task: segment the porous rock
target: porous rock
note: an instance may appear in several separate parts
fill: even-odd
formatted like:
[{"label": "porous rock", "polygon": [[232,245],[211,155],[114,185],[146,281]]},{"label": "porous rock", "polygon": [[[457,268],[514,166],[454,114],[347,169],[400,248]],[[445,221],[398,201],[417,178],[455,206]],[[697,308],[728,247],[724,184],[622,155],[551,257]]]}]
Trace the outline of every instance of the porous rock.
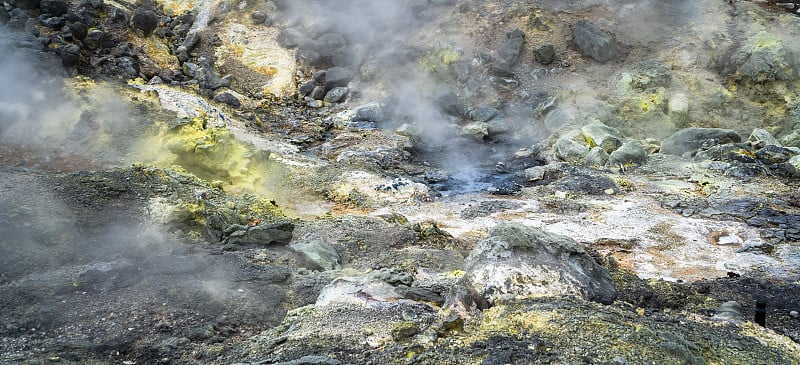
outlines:
[{"label": "porous rock", "polygon": [[579,20],[576,24],[573,30],[573,40],[580,53],[593,59],[598,62],[605,63],[614,59],[617,54],[617,45],[612,35],[602,30],[594,24],[587,20]]},{"label": "porous rock", "polygon": [[502,223],[491,230],[488,238],[478,243],[466,260],[464,283],[472,293],[490,305],[501,299],[508,299],[541,296],[554,296],[573,295],[581,298],[606,304],[613,302],[616,296],[614,283],[608,271],[593,260],[585,250],[569,237],[550,233],[537,228],[528,227],[521,224],[508,222]]},{"label": "porous rock", "polygon": [[687,155],[691,157],[700,149],[722,144],[741,142],[741,137],[735,131],[727,129],[711,128],[686,128],[675,133],[663,141],[660,150],[662,154],[678,156],[682,156]]},{"label": "porous rock", "polygon": [[647,153],[639,142],[631,141],[623,144],[621,147],[614,151],[609,155],[608,164],[612,166],[618,166],[641,165],[646,163]]},{"label": "porous rock", "polygon": [[591,147],[592,146],[598,146],[603,148],[607,153],[611,153],[621,146],[624,138],[621,132],[616,129],[601,123],[591,123],[581,128],[581,132]]}]

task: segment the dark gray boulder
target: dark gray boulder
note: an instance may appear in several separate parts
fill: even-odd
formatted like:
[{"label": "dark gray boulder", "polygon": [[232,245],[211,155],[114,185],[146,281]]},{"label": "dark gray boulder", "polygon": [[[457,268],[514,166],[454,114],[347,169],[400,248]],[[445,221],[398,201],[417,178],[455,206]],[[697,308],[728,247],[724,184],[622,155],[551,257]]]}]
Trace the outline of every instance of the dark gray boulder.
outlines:
[{"label": "dark gray boulder", "polygon": [[636,66],[636,68],[631,85],[635,89],[640,90],[644,90],[652,88],[662,87],[666,88],[670,86],[672,79],[671,70],[665,65],[659,61],[655,60],[649,60],[643,62]]},{"label": "dark gray boulder", "polygon": [[40,0],[11,0],[7,2],[13,7],[14,7],[26,10],[31,10],[39,8],[40,4]]},{"label": "dark gray boulder", "polygon": [[523,31],[519,29],[516,29],[506,34],[506,40],[497,52],[498,58],[493,61],[492,68],[492,73],[497,76],[506,77],[513,75],[511,70],[518,60],[525,41],[525,35]]},{"label": "dark gray boulder", "polygon": [[660,150],[662,154],[679,156],[692,157],[696,154],[699,149],[706,148],[722,144],[741,142],[741,136],[732,130],[715,128],[687,128],[677,132],[663,141]]},{"label": "dark gray boulder", "polygon": [[237,108],[241,106],[241,101],[237,95],[230,90],[226,90],[215,95],[213,100],[220,103],[226,104],[232,107]]},{"label": "dark gray boulder", "polygon": [[336,87],[345,87],[355,76],[355,72],[349,68],[339,67],[333,67],[326,70],[325,77],[325,86],[328,91]]},{"label": "dark gray boulder", "polygon": [[465,118],[467,116],[468,112],[466,107],[461,101],[455,93],[451,92],[447,92],[437,97],[435,101],[438,108],[445,114],[461,118]]},{"label": "dark gray boulder", "polygon": [[326,93],[323,100],[330,103],[337,103],[343,101],[349,92],[349,88],[345,87],[335,87]]},{"label": "dark gray boulder", "polygon": [[133,15],[131,19],[131,25],[135,31],[136,30],[141,31],[144,36],[148,36],[155,30],[158,25],[158,16],[153,10],[145,8],[140,7],[135,10]]},{"label": "dark gray boulder", "polygon": [[71,67],[76,65],[80,61],[81,57],[80,51],[80,47],[74,44],[69,44],[59,49],[59,53],[64,67]]},{"label": "dark gray boulder", "polygon": [[556,55],[555,53],[555,49],[553,45],[548,43],[535,48],[533,51],[534,59],[538,62],[544,65],[549,65],[553,63],[555,59]]},{"label": "dark gray boulder", "polygon": [[275,243],[288,244],[292,238],[295,225],[291,222],[285,221],[269,224],[261,224],[253,226],[247,226],[235,224],[226,228],[223,234],[223,242],[226,244],[270,244]]},{"label": "dark gray boulder", "polygon": [[608,304],[614,301],[616,297],[614,282],[607,269],[599,265],[588,253],[569,237],[546,232],[540,229],[508,222],[492,228],[488,238],[478,243],[466,260],[465,269],[464,284],[476,297],[479,301],[491,305],[501,299],[516,299],[528,297],[573,295],[588,300]]},{"label": "dark gray boulder", "polygon": [[298,30],[291,28],[286,28],[280,32],[277,38],[277,42],[284,48],[297,48],[295,47],[308,48],[314,43],[310,40]]},{"label": "dark gray boulder", "polygon": [[609,155],[608,164],[613,167],[623,166],[623,168],[632,165],[641,165],[645,163],[647,159],[647,153],[641,144],[635,141],[631,141],[625,143]]},{"label": "dark gray boulder", "polygon": [[224,87],[228,87],[232,84],[233,76],[231,75],[220,76],[209,62],[201,62],[200,67],[195,72],[195,77],[198,81],[199,86],[203,89],[214,90]]},{"label": "dark gray boulder", "polygon": [[41,0],[40,5],[40,14],[48,14],[53,17],[61,16],[67,13],[68,9],[68,3],[64,0]]},{"label": "dark gray boulder", "polygon": [[602,30],[594,24],[586,20],[579,20],[576,24],[573,30],[573,41],[580,53],[593,59],[598,62],[605,63],[614,59],[617,55],[617,45],[612,35]]}]

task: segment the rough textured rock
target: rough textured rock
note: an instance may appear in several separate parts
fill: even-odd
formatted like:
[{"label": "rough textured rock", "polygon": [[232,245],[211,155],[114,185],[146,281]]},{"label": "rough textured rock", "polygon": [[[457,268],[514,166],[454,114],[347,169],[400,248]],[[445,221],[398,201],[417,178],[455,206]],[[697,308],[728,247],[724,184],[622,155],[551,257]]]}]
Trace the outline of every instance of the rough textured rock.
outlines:
[{"label": "rough textured rock", "polygon": [[294,223],[287,221],[267,224],[259,224],[254,226],[232,225],[225,229],[223,242],[226,244],[263,244],[280,243],[285,244],[290,242],[292,238],[292,233],[294,229]]},{"label": "rough textured rock", "polygon": [[609,154],[602,148],[598,146],[594,146],[584,158],[584,165],[588,166],[597,167],[605,166],[609,159]]},{"label": "rough textured rock", "polygon": [[307,236],[289,245],[289,247],[301,256],[309,269],[326,271],[338,268],[340,259],[338,254],[334,248],[320,237],[311,236]]},{"label": "rough textured rock", "polygon": [[142,32],[144,36],[148,36],[155,30],[158,25],[158,16],[153,10],[145,8],[137,8],[134,13],[131,19],[131,24],[134,29]]},{"label": "rough textured rock", "polygon": [[325,85],[327,92],[336,87],[346,87],[349,82],[352,81],[355,76],[355,72],[349,68],[339,67],[333,67],[327,70],[326,69],[325,80]]},{"label": "rough textured rock", "polygon": [[637,65],[631,84],[632,88],[642,91],[649,89],[660,87],[666,88],[670,86],[672,79],[672,73],[664,64],[657,60],[648,60]]},{"label": "rough textured rock", "polygon": [[621,166],[625,167],[633,165],[643,165],[646,161],[647,153],[639,142],[633,141],[624,143],[619,149],[614,151],[609,155],[608,164],[611,166]]},{"label": "rough textured rock", "polygon": [[487,137],[489,136],[489,127],[488,123],[482,122],[474,122],[469,124],[468,124],[461,129],[461,134],[479,141],[483,141]]},{"label": "rough textured rock", "polygon": [[769,145],[782,146],[780,142],[768,131],[764,129],[758,128],[753,129],[753,130],[748,138],[748,142],[755,143],[763,143]]},{"label": "rough textured rock", "polygon": [[715,128],[688,128],[678,131],[666,139],[662,142],[660,151],[662,154],[692,157],[699,149],[711,147],[716,145],[741,142],[741,136],[732,130]]},{"label": "rough textured rock", "polygon": [[549,233],[542,230],[515,223],[501,223],[490,231],[489,238],[478,243],[466,260],[464,283],[474,294],[491,305],[502,299],[522,298],[526,297],[574,295],[589,300],[607,304],[613,302],[616,296],[614,283],[608,271],[593,260],[575,241],[568,237]]},{"label": "rough textured rock", "polygon": [[581,132],[589,145],[592,146],[598,146],[604,149],[607,153],[611,153],[621,146],[624,138],[621,132],[616,129],[601,123],[591,123],[581,128]]},{"label": "rough textured rock", "polygon": [[40,10],[41,14],[47,14],[51,16],[56,17],[61,16],[67,13],[68,9],[68,3],[64,0],[41,0],[40,5]]},{"label": "rough textured rock", "polygon": [[573,30],[573,41],[580,52],[584,55],[590,57],[596,61],[603,63],[613,60],[617,54],[617,45],[612,35],[602,30],[594,24],[587,20],[579,20],[576,24]]},{"label": "rough textured rock", "polygon": [[497,50],[498,58],[493,61],[492,68],[492,73],[498,76],[506,77],[513,75],[512,69],[518,59],[525,41],[525,35],[523,31],[519,29],[516,29],[506,34],[506,40],[501,47]]},{"label": "rough textured rock", "polygon": [[553,45],[548,43],[535,48],[533,51],[534,59],[538,62],[544,65],[548,65],[552,64],[555,59],[556,55],[555,53],[555,49]]},{"label": "rough textured rock", "polygon": [[335,87],[326,93],[323,100],[330,103],[337,103],[343,101],[346,97],[349,92],[349,88],[345,87]]},{"label": "rough textured rock", "polygon": [[590,149],[587,145],[575,141],[573,137],[569,136],[561,136],[556,142],[554,147],[556,155],[559,159],[569,162],[576,162],[581,160],[588,154]]}]

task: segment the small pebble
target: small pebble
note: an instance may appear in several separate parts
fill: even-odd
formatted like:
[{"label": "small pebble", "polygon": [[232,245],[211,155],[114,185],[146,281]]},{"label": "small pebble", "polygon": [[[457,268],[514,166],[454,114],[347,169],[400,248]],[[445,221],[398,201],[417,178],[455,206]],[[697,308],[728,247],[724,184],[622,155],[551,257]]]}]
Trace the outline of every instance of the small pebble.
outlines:
[{"label": "small pebble", "polygon": [[799,314],[798,311],[793,311],[795,310],[791,311],[790,311],[789,315],[793,318],[798,318],[800,316],[800,312]]}]

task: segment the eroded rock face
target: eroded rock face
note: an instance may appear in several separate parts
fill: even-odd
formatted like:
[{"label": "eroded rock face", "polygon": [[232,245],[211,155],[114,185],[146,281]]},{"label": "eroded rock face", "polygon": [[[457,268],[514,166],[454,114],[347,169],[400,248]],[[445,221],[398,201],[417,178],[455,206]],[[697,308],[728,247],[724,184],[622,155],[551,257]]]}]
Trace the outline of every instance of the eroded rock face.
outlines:
[{"label": "eroded rock face", "polygon": [[516,299],[525,297],[574,295],[589,300],[607,304],[613,302],[616,296],[614,284],[609,272],[593,260],[575,241],[568,237],[549,233],[542,230],[514,223],[502,223],[491,230],[489,238],[479,243],[466,260],[465,284],[479,299],[483,299],[490,305],[501,299]]}]

